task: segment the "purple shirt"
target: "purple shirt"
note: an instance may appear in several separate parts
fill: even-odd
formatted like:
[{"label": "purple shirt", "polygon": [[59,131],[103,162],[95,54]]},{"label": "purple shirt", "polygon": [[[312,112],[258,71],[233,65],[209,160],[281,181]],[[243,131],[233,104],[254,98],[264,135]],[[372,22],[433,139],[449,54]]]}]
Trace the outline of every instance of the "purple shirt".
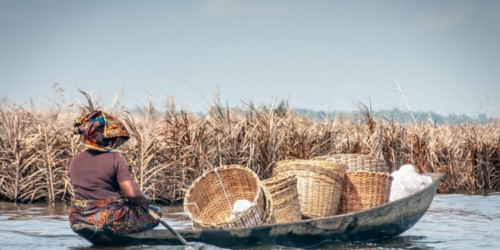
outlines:
[{"label": "purple shirt", "polygon": [[121,196],[121,190],[119,186],[119,182],[133,180],[132,176],[124,159],[117,152],[100,152],[92,150],[85,150],[71,160],[69,167],[69,175],[74,191],[75,199],[82,200],[93,200],[117,197]]}]

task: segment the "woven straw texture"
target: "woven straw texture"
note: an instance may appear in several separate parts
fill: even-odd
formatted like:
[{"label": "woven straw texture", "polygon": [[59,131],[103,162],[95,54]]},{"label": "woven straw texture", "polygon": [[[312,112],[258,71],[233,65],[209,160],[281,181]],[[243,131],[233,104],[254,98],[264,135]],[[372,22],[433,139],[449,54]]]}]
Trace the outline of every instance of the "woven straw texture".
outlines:
[{"label": "woven straw texture", "polygon": [[388,202],[389,198],[392,179],[389,173],[362,171],[356,172],[349,172],[345,174],[345,183],[342,194],[338,214],[342,214],[359,211],[371,208]]},{"label": "woven straw texture", "polygon": [[330,161],[334,163],[339,163],[346,164],[348,167],[345,177],[345,183],[342,194],[341,202],[338,214],[348,213],[371,208],[388,202],[392,180],[390,176],[390,169],[383,159],[361,154],[335,154],[333,155],[324,156],[313,158],[318,160],[320,159]]},{"label": "woven straw texture", "polygon": [[344,177],[332,170],[319,166],[312,161],[310,164],[306,164],[304,160],[299,160],[300,164],[296,164],[296,161],[282,161],[278,162],[276,167],[273,172],[273,176],[277,177],[290,176],[295,176],[297,179],[297,191],[299,196],[300,210],[304,219],[319,218],[334,215],[337,213],[344,184]]},{"label": "woven straw texture", "polygon": [[333,154],[335,155],[322,156],[316,157],[312,159],[319,160],[325,160],[330,161],[334,163],[341,163],[346,164],[348,168],[347,172],[365,171],[390,173],[389,167],[382,158],[376,158],[372,156],[360,154]]},{"label": "woven straw texture", "polygon": [[273,213],[275,217],[275,222],[278,223],[294,222],[302,219],[302,215],[300,211],[299,195],[297,189],[297,178],[294,176],[283,176],[281,177],[276,177],[272,178],[262,181],[266,190],[268,190],[273,202]]},{"label": "woven straw texture", "polygon": [[288,160],[284,160],[277,163],[277,165],[291,165],[289,164],[296,166],[315,166],[322,167],[326,169],[328,169],[338,174],[343,176],[347,170],[347,166],[345,163],[339,162],[334,162],[330,160],[321,159],[317,158],[319,159],[314,159],[306,160],[302,159]]},{"label": "woven straw texture", "polygon": [[266,211],[265,218],[262,224],[272,224],[276,223],[276,219],[274,209],[274,202],[272,198],[272,195],[268,189],[264,186],[262,182],[261,183],[262,186],[261,186],[265,196],[265,203]]},{"label": "woven straw texture", "polygon": [[[193,228],[197,229],[208,228],[214,229],[221,228],[244,227],[270,223],[269,215],[267,209],[271,208],[272,204],[266,205],[265,193],[261,187],[261,183],[257,175],[251,170],[243,166],[235,165],[226,165],[206,172],[195,180],[187,191],[184,200],[184,209],[191,220]],[[245,199],[253,203],[249,209],[241,213],[234,219],[230,220],[233,204],[239,199]]]}]

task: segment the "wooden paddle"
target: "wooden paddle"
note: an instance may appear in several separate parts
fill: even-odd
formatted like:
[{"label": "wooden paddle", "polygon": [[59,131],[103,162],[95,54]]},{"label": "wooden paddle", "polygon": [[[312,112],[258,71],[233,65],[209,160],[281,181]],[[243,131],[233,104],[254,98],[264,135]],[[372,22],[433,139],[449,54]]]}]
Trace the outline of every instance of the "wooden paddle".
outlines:
[{"label": "wooden paddle", "polygon": [[179,241],[184,245],[188,245],[188,244],[184,238],[178,233],[169,225],[164,221],[160,218],[160,216],[148,208],[146,208],[151,216],[156,220],[158,221],[172,233],[176,236]]}]

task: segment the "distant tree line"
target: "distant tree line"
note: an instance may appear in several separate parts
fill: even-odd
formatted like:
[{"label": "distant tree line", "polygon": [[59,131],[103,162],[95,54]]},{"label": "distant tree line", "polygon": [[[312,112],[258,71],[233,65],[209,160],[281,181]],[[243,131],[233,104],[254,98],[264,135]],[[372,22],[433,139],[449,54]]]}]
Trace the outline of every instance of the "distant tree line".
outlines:
[{"label": "distant tree line", "polygon": [[[411,113],[405,110],[400,110],[395,108],[391,110],[383,110],[373,111],[372,115],[375,118],[385,119],[389,121],[395,121],[399,123],[413,123],[414,121],[418,123],[434,123],[440,125],[444,124],[457,125],[465,122],[485,125],[491,120],[484,113],[478,114],[477,117],[471,117],[463,114],[461,115],[455,115],[451,114],[447,115],[441,115],[434,112],[413,112]],[[316,111],[308,109],[293,109],[293,111],[301,115],[314,120],[335,119],[339,117],[346,118],[352,117],[353,119],[362,116],[361,111],[348,112],[342,111],[332,111],[327,114],[325,111]]]}]

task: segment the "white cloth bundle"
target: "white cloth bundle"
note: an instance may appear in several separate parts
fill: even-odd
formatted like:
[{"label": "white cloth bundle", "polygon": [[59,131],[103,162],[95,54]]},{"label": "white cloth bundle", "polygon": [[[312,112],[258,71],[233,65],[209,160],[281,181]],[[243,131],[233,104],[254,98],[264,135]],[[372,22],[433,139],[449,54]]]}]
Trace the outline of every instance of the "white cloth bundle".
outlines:
[{"label": "white cloth bundle", "polygon": [[389,201],[393,201],[407,196],[415,193],[421,190],[431,183],[432,181],[431,177],[418,174],[415,169],[413,165],[409,164],[405,164],[399,168],[400,169],[390,174],[393,178],[389,200]]},{"label": "white cloth bundle", "polygon": [[241,213],[242,213],[250,208],[252,204],[251,202],[245,199],[240,199],[236,201],[233,206],[232,213],[230,216],[230,220],[234,219],[235,218]]}]

